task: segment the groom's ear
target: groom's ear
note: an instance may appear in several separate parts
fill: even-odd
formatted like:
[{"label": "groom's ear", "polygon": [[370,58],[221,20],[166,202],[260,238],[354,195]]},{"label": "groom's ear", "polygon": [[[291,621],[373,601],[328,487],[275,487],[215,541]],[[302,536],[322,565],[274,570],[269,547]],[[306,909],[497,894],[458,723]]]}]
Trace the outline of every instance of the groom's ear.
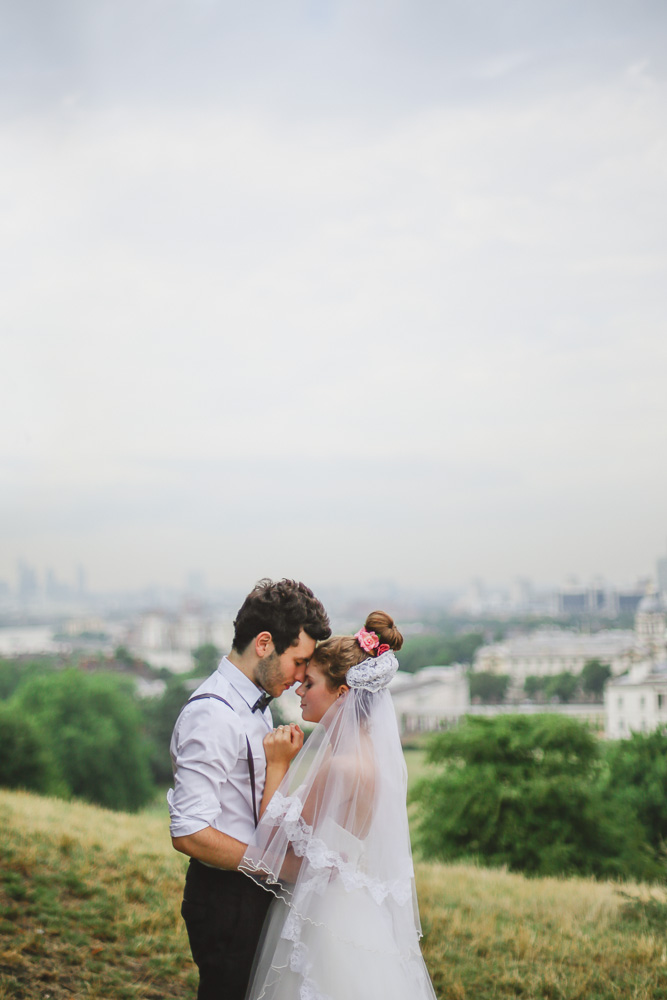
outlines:
[{"label": "groom's ear", "polygon": [[273,642],[271,633],[267,631],[263,631],[255,637],[255,652],[260,658],[264,658],[267,654],[271,652],[273,647]]}]

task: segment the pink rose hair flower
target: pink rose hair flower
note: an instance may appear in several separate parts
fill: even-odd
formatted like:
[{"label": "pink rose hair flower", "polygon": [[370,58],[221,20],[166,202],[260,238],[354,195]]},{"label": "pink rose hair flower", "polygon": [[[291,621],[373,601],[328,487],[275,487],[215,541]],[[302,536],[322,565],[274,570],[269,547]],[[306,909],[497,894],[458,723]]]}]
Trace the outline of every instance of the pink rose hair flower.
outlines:
[{"label": "pink rose hair flower", "polygon": [[368,631],[364,628],[361,628],[354,636],[363,650],[370,653],[379,646],[379,638],[375,632]]}]

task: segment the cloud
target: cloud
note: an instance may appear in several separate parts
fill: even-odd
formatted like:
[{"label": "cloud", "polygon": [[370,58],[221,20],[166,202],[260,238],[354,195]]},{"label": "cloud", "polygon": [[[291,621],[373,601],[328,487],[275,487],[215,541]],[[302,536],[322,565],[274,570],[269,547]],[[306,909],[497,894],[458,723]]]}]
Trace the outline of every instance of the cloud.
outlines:
[{"label": "cloud", "polygon": [[[260,536],[264,550],[331,569],[348,545],[362,544],[377,520],[381,535],[400,539],[381,571],[452,582],[474,571],[512,574],[511,560],[533,573],[559,573],[566,562],[627,572],[644,564],[663,522],[664,479],[654,457],[664,449],[665,131],[666,86],[656,40],[665,36],[662,7],[613,4],[577,12],[573,5],[407,5],[376,6],[339,4],[263,8],[257,21],[236,7],[198,2],[187,11],[145,0],[138,4],[63,5],[55,33],[37,33],[22,63],[11,53],[5,72],[11,81],[25,73],[33,89],[5,111],[0,156],[11,199],[4,207],[3,322],[6,331],[0,389],[13,417],[0,434],[8,560],[73,544],[121,577],[119,551],[128,545],[142,564],[174,574],[197,551],[207,560],[205,533],[219,530],[238,557]],[[617,564],[608,554],[627,524],[643,519],[632,559],[627,546]],[[21,38],[32,30],[29,4],[14,26]],[[559,541],[542,544],[538,525],[556,525]],[[615,520],[597,516],[613,494],[619,507]],[[535,525],[530,541],[516,537],[519,526]],[[168,561],[159,546],[168,535],[172,554]]]}]

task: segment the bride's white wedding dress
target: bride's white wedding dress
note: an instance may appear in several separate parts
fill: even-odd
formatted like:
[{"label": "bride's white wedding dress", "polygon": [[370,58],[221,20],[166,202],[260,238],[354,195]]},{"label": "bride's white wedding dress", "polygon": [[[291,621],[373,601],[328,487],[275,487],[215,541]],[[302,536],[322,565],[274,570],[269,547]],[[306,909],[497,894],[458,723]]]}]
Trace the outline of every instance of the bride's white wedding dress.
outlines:
[{"label": "bride's white wedding dress", "polygon": [[[435,996],[420,951],[418,937],[414,927],[412,890],[409,880],[398,879],[391,885],[376,885],[365,872],[365,842],[331,821],[326,827],[327,844],[310,840],[305,850],[311,860],[312,878],[295,892],[291,906],[278,897],[271,907],[247,1000],[398,1000],[432,1000]],[[392,896],[395,906],[385,906],[388,894]],[[279,804],[289,806],[288,799]]]},{"label": "bride's white wedding dress", "polygon": [[[260,822],[255,843],[249,847],[239,868],[276,896],[268,916],[246,1000],[435,1000],[435,994],[419,948],[420,928],[405,802],[407,776],[391,699],[383,684],[380,690],[359,686],[335,703],[308,740],[280,788],[271,799]],[[391,655],[387,653],[373,661],[373,667]]]}]

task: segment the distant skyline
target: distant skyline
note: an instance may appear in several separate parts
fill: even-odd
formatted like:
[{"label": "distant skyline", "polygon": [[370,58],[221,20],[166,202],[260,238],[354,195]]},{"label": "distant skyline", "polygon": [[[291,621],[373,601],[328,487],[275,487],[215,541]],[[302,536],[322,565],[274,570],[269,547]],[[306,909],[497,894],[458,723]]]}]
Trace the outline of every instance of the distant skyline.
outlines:
[{"label": "distant skyline", "polygon": [[[372,600],[373,595],[406,599],[411,597],[436,598],[470,597],[505,593],[510,598],[528,600],[530,595],[537,597],[560,591],[593,589],[598,586],[609,591],[666,589],[667,556],[658,556],[653,565],[635,578],[612,580],[595,573],[585,577],[573,575],[557,580],[518,576],[494,579],[476,577],[451,584],[431,585],[425,584],[409,585],[395,579],[357,579],[340,583],[311,578],[305,581],[317,590],[324,589],[340,598],[364,597]],[[180,580],[155,580],[135,586],[118,585],[105,587],[90,582],[85,566],[65,567],[43,566],[20,560],[8,578],[0,578],[0,598],[18,598],[24,588],[31,589],[37,599],[51,598],[67,600],[116,593],[138,594],[151,591],[177,594],[194,599],[201,597],[207,599],[216,593],[241,594],[256,581],[242,581],[236,584],[226,581],[215,583],[204,573],[192,569]]]},{"label": "distant skyline", "polygon": [[477,576],[496,584],[523,575],[543,584],[600,576],[619,585],[652,574],[667,545],[667,6],[648,0],[519,0],[513,2],[295,0],[248,5],[196,0],[186,6],[142,0],[62,0],[57,5],[1,0],[0,168],[6,192],[0,253],[0,579],[14,584],[19,558],[65,579],[84,565],[93,591],[182,584],[189,572],[203,572],[210,587],[246,588],[264,574],[357,590],[375,579],[414,589],[461,587]]}]

